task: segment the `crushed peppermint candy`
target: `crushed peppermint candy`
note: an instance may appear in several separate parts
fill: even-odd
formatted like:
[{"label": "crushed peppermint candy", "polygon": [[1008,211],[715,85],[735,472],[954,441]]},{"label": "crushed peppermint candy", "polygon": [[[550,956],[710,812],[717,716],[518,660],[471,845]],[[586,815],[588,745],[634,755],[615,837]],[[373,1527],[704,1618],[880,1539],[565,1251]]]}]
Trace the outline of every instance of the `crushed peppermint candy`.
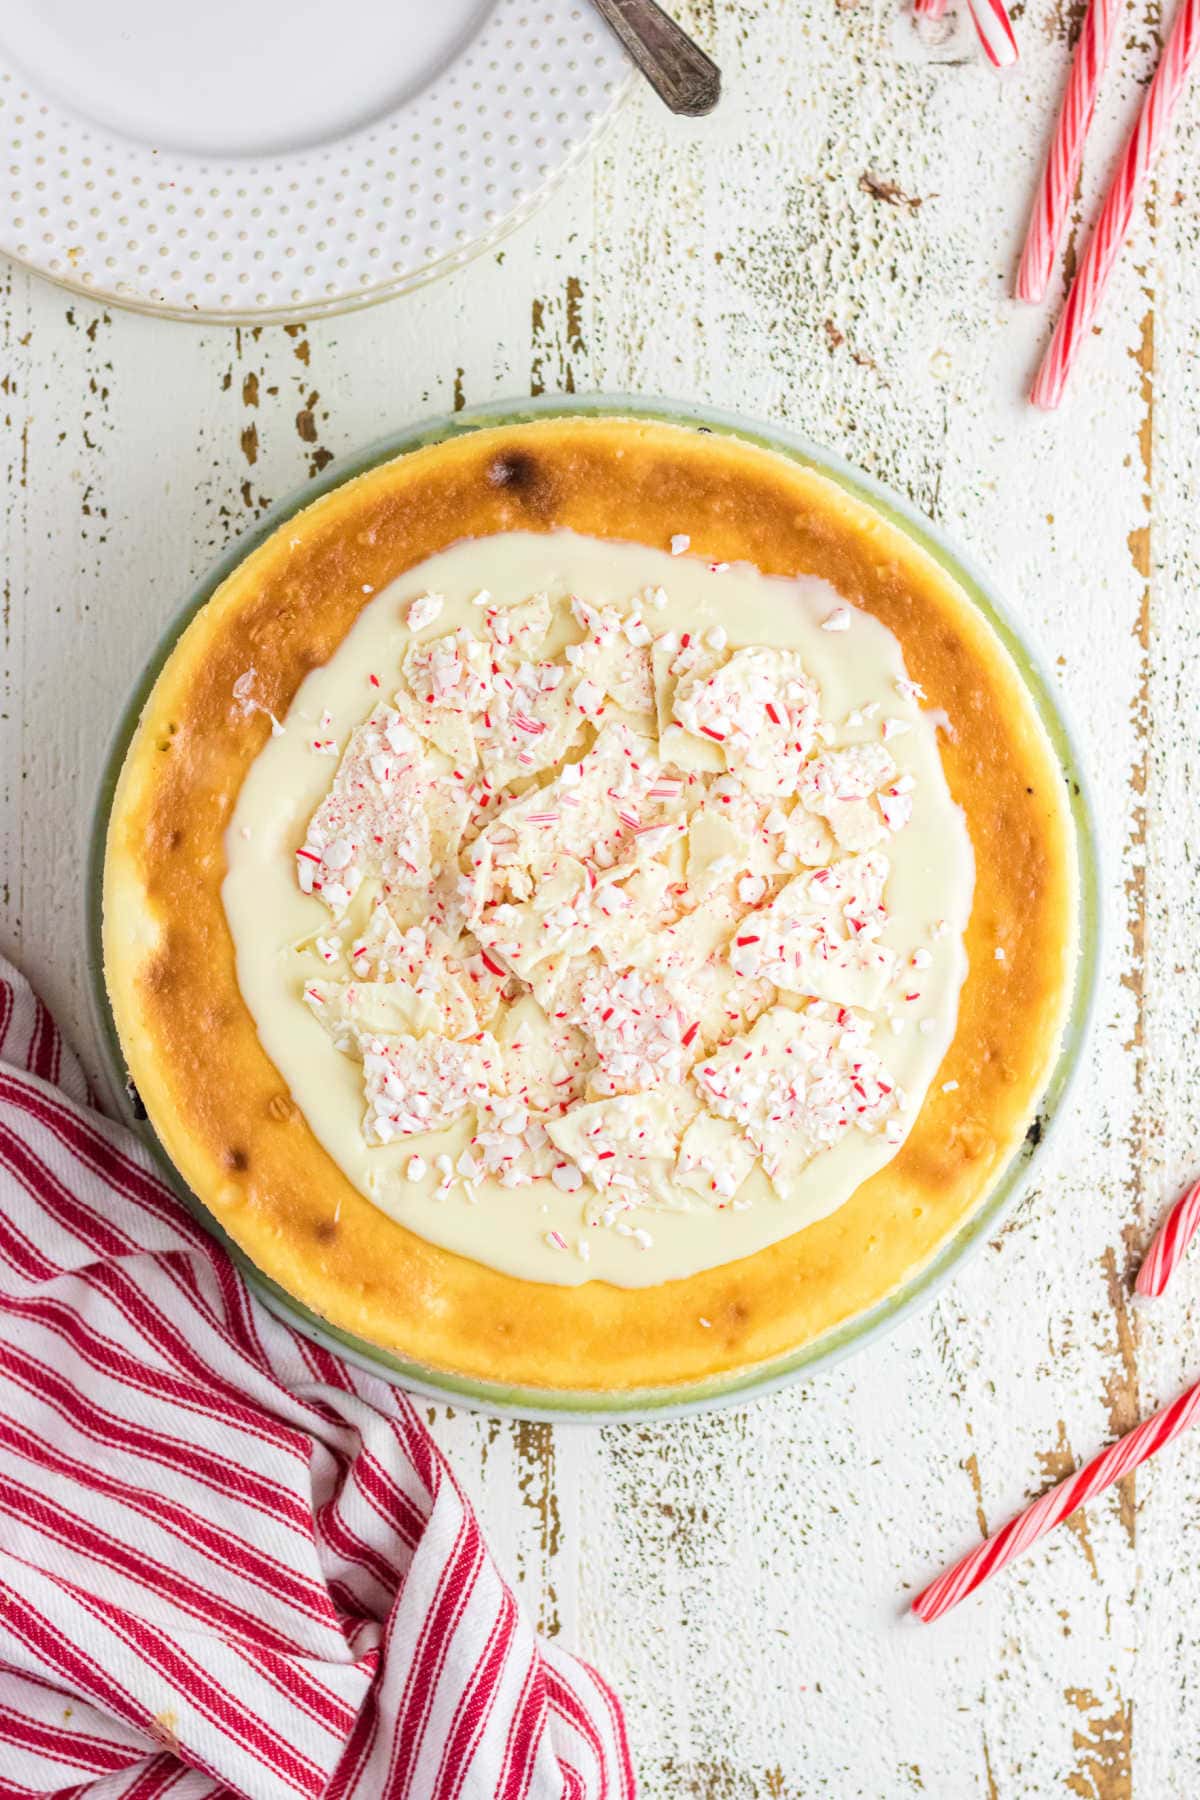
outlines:
[{"label": "crushed peppermint candy", "polygon": [[413,601],[408,610],[406,622],[410,631],[416,633],[434,622],[441,614],[445,605],[444,596],[433,593],[427,593]]},{"label": "crushed peppermint candy", "polygon": [[[298,888],[323,905],[337,927],[305,941],[328,970],[310,970],[303,999],[339,1049],[362,1065],[362,1135],[369,1147],[393,1146],[409,1183],[437,1174],[432,1198],[546,1183],[576,1203],[581,1225],[614,1233],[642,1252],[656,1243],[642,1215],[699,1208],[725,1214],[756,1205],[753,1170],[788,1200],[811,1162],[854,1132],[890,1147],[904,1142],[913,1112],[874,1035],[934,1032],[912,972],[931,968],[933,953],[910,937],[893,947],[887,895],[896,840],[913,820],[915,777],[884,745],[914,733],[911,721],[884,716],[871,743],[846,738],[882,712],[877,699],[850,710],[842,728],[822,716],[822,693],[797,649],[730,645],[724,625],[656,630],[667,592],[647,587],[623,603],[551,602],[544,592],[501,606],[486,589],[473,596],[478,622],[407,643],[401,670],[369,673],[372,712],[339,743],[328,711],[309,741],[338,766],[294,856]],[[406,623],[414,636],[441,619],[445,597],[427,592],[408,604]],[[547,1246],[589,1260],[589,1239],[547,1229]],[[434,1144],[404,1157],[404,1140],[455,1131],[454,1156]],[[233,686],[244,714],[257,708],[251,668]],[[828,633],[849,630],[853,609],[841,604],[819,622]],[[894,684],[904,700],[925,698],[906,677]],[[691,539],[676,533],[670,552],[682,556]],[[892,1057],[913,1055],[912,1034]],[[950,927],[923,924],[933,940]]]},{"label": "crushed peppermint candy", "polygon": [[889,830],[895,833],[903,829],[911,820],[913,808],[912,800],[907,794],[899,793],[893,788],[881,793],[878,797],[879,809]]},{"label": "crushed peppermint candy", "polygon": [[741,1127],[783,1199],[793,1194],[800,1176],[814,1155],[840,1141],[851,1128],[873,1134],[894,1118],[899,1104],[898,1089],[869,1043],[870,1025],[851,1009],[817,1005],[800,1014],[778,1005],[762,1015],[746,1038],[734,1040],[700,1065],[695,1079],[711,1110]]},{"label": "crushed peppermint candy", "polygon": [[670,552],[672,556],[678,556],[684,554],[690,547],[690,536],[681,533],[672,535],[670,541]]}]

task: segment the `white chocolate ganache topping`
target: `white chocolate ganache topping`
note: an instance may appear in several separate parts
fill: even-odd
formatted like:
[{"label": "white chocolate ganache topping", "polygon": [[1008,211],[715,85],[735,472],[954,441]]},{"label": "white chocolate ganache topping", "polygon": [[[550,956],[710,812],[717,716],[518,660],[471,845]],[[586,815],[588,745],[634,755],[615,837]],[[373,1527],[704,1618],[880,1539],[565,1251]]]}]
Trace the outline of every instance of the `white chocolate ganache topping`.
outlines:
[{"label": "white chocolate ganache topping", "polygon": [[[248,773],[228,832],[224,895],[242,991],[263,1042],[317,1138],[363,1194],[423,1237],[527,1280],[648,1285],[748,1255],[836,1209],[903,1144],[954,1031],[973,881],[971,843],[942,773],[936,731],[890,631],[816,579],[787,580],[700,561],[676,538],[671,554],[559,532],[467,540],[373,595],[334,657],[305,681]],[[257,706],[250,668],[230,696],[236,714]]]}]

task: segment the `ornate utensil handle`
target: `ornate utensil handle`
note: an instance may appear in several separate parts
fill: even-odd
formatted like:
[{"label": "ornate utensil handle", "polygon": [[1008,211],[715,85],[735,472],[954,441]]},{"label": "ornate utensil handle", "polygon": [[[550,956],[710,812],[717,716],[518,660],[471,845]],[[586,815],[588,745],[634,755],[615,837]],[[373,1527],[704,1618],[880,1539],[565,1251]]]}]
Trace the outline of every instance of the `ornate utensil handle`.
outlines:
[{"label": "ornate utensil handle", "polygon": [[713,110],[720,96],[721,80],[719,68],[654,0],[592,0],[596,7],[614,30],[638,66],[665,104],[676,113],[695,117]]}]

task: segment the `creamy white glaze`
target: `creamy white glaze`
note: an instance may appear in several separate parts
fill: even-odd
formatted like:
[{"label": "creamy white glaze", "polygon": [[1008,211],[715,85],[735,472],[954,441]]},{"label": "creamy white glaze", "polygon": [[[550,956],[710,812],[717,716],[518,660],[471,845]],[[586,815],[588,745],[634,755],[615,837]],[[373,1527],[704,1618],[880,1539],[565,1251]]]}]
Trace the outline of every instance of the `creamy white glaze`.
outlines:
[{"label": "creamy white glaze", "polygon": [[[596,1277],[632,1287],[676,1278],[750,1254],[832,1211],[897,1152],[897,1142],[855,1131],[813,1158],[783,1202],[756,1164],[738,1191],[738,1207],[639,1211],[629,1217],[636,1236],[583,1225],[584,1202],[593,1191],[563,1193],[545,1178],[515,1189],[488,1180],[439,1192],[436,1157],[461,1153],[471,1134],[467,1124],[371,1146],[363,1136],[362,1066],[337,1048],[302,1000],[305,984],[328,973],[313,944],[331,929],[328,909],[297,886],[295,857],[352,731],[397,687],[402,656],[414,638],[406,622],[411,603],[432,591],[445,599],[422,638],[481,626],[474,596],[483,588],[503,607],[537,593],[625,605],[648,587],[662,586],[667,604],[647,616],[655,632],[725,630],[729,647],[767,645],[796,650],[820,691],[822,717],[839,727],[831,747],[879,743],[885,717],[909,727],[887,738],[887,750],[912,785],[912,821],[889,841],[888,924],[881,941],[896,953],[898,972],[881,1006],[903,1022],[895,1033],[887,1016],[877,1020],[872,1045],[909,1097],[908,1129],[952,1037],[966,962],[962,941],[973,888],[973,861],[964,819],[948,793],[933,725],[908,687],[899,643],[876,619],[851,608],[823,581],[766,577],[745,565],[717,569],[691,556],[559,533],[508,535],[465,542],[413,569],[371,600],[333,658],[304,681],[279,733],[270,737],[246,777],[226,839],[228,870],[222,894],[236,949],[239,985],[265,1046],[316,1136],[355,1186],[386,1212],[431,1241],[522,1278],[572,1284]],[[253,672],[246,671],[230,706],[240,710],[253,701]]]}]

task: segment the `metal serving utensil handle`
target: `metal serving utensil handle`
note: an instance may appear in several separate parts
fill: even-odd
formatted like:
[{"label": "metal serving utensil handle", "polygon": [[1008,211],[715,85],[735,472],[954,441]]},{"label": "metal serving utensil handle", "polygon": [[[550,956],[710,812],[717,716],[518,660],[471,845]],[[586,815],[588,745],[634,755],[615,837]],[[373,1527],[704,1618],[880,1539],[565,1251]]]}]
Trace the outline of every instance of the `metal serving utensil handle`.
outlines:
[{"label": "metal serving utensil handle", "polygon": [[614,30],[637,65],[670,111],[694,117],[709,113],[716,105],[722,88],[719,68],[654,0],[593,0],[594,5]]}]

